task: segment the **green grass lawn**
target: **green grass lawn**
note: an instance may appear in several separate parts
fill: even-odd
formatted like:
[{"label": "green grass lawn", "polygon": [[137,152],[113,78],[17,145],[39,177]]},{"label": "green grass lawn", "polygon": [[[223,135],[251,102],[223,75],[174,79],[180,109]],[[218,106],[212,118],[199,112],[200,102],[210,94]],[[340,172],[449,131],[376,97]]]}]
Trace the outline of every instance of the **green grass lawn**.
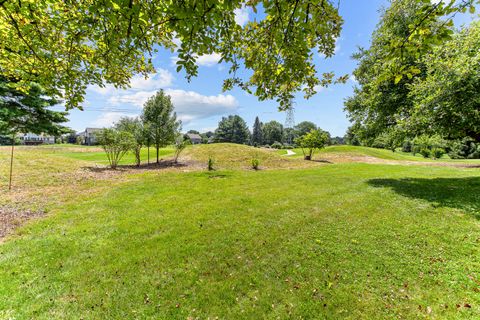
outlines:
[{"label": "green grass lawn", "polygon": [[[385,160],[404,161],[442,162],[471,163],[476,163],[480,164],[480,160],[476,159],[451,159],[445,154],[441,159],[435,160],[425,158],[419,154],[414,155],[410,153],[406,153],[398,150],[395,153],[389,150],[359,146],[341,145],[335,145],[333,146],[329,146],[319,151],[314,156],[319,159],[323,156],[334,155],[340,155],[367,156]],[[304,156],[300,148],[292,149],[296,154],[288,157],[296,158],[300,158]],[[277,153],[284,156],[287,152],[286,150],[278,150]]]},{"label": "green grass lawn", "polygon": [[[480,319],[480,169],[347,163],[291,170],[230,170],[181,172],[145,171],[115,176],[116,184],[105,180],[102,188],[94,192],[80,192],[58,204],[50,205],[47,217],[29,222],[0,244],[0,319],[209,319],[301,319],[323,318],[378,319],[393,318]],[[67,159],[78,161],[69,151],[63,156],[51,153],[43,156],[51,162]],[[215,149],[191,150],[190,157],[214,153]],[[219,145],[226,151],[240,151],[229,145]]]}]

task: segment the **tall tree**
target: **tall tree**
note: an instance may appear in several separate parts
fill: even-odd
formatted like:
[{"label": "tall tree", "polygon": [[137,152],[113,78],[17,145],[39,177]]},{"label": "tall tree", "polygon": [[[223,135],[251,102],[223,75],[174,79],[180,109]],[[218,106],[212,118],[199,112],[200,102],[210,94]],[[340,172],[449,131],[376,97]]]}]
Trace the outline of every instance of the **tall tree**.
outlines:
[{"label": "tall tree", "polygon": [[58,112],[47,109],[59,103],[57,99],[46,97],[44,89],[37,84],[30,84],[26,92],[17,90],[15,85],[16,81],[9,81],[7,78],[0,76],[0,135],[6,135],[11,137],[12,143],[10,169],[9,189],[11,189],[12,176],[15,135],[18,133],[27,133],[29,132],[38,134],[42,133],[54,135],[58,135],[69,132],[71,130],[60,124],[68,121],[66,112]]},{"label": "tall tree", "polygon": [[316,124],[312,122],[308,121],[304,121],[299,123],[294,127],[294,128],[296,132],[296,135],[300,137],[308,133],[312,130],[316,130],[317,128]]},{"label": "tall tree", "polygon": [[141,117],[149,130],[152,141],[156,149],[156,162],[159,163],[159,149],[166,146],[175,141],[176,133],[179,129],[181,124],[176,118],[176,114],[174,112],[174,107],[169,96],[165,94],[163,90],[159,90],[155,95],[151,97],[145,102],[143,112]]},{"label": "tall tree", "polygon": [[252,137],[251,141],[253,146],[258,146],[263,144],[263,134],[262,125],[258,117],[258,115],[255,119],[254,125],[253,128]]},{"label": "tall tree", "polygon": [[280,123],[276,121],[271,121],[264,124],[262,130],[263,128],[264,139],[264,143],[267,144],[271,145],[275,142],[283,142],[283,125]]},{"label": "tall tree", "polygon": [[215,131],[215,142],[228,142],[242,144],[247,144],[250,139],[250,133],[246,123],[240,116],[236,115],[230,115],[230,116],[222,118],[218,125],[218,127]]},{"label": "tall tree", "polygon": [[[354,73],[358,85],[354,90],[354,95],[346,100],[345,108],[351,121],[356,124],[356,134],[367,145],[371,144],[377,136],[400,124],[401,120],[409,117],[413,108],[413,102],[409,94],[411,86],[417,79],[425,77],[425,67],[423,62],[418,59],[418,55],[408,54],[401,59],[392,59],[392,51],[391,44],[403,43],[405,39],[411,36],[411,29],[418,21],[424,7],[424,1],[410,0],[396,0],[382,13],[380,22],[372,36],[371,47],[367,50],[362,49],[352,57],[358,60],[358,66]],[[425,30],[433,30],[433,35],[437,40],[443,37],[448,29],[443,28],[444,23],[439,21],[438,15],[427,19],[422,26]],[[417,53],[419,54],[431,49],[432,44],[417,39],[415,42],[417,46]],[[406,71],[405,76],[401,75]]]},{"label": "tall tree", "polygon": [[436,47],[431,54],[424,55],[423,59],[426,69],[426,77],[416,81],[412,87],[411,95],[415,106],[407,125],[409,130],[429,134],[440,134],[447,138],[453,139],[469,137],[480,143],[480,21],[475,21],[453,36],[453,39],[440,46]]}]

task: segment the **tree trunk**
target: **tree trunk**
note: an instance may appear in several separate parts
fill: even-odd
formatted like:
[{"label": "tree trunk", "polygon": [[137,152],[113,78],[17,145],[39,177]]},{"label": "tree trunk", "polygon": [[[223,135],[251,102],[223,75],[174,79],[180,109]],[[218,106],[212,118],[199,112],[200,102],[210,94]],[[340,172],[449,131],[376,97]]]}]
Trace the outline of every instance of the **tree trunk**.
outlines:
[{"label": "tree trunk", "polygon": [[150,164],[150,143],[147,147],[147,159],[148,157],[147,163]]},{"label": "tree trunk", "polygon": [[11,154],[10,168],[9,183],[9,188],[7,189],[11,190],[12,185],[12,181],[13,165],[14,148],[15,140],[15,136],[13,133],[12,137]]},{"label": "tree trunk", "polygon": [[311,155],[305,155],[304,158],[304,160],[311,160]]},{"label": "tree trunk", "polygon": [[156,145],[156,163],[159,164],[159,145]]}]

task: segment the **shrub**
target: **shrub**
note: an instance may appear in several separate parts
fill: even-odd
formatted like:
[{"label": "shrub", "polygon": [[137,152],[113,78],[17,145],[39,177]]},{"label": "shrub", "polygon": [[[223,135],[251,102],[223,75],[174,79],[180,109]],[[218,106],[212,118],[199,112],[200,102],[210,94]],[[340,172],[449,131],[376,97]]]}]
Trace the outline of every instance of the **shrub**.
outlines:
[{"label": "shrub", "polygon": [[177,137],[177,139],[174,145],[175,150],[174,155],[174,163],[177,163],[180,155],[187,146],[187,145],[191,144],[190,141],[191,140],[185,140],[180,136],[181,137]]},{"label": "shrub", "polygon": [[[433,149],[442,149],[443,151],[442,156],[445,151],[446,142],[438,135],[429,136],[427,135],[416,136],[413,142],[412,151],[414,154],[419,153],[426,158],[431,157],[438,158],[432,153]],[[437,153],[440,153],[441,150],[436,150]]]},{"label": "shrub", "polygon": [[207,167],[208,171],[213,171],[214,169],[214,164],[215,162],[212,156],[209,156],[207,162]]},{"label": "shrub", "polygon": [[412,143],[412,141],[410,140],[405,140],[402,146],[402,151],[408,153],[413,152]]},{"label": "shrub", "polygon": [[276,141],[270,146],[273,148],[278,149],[282,149],[283,145],[281,142]]},{"label": "shrub", "polygon": [[480,159],[480,143],[478,143],[473,139],[469,137],[465,137],[464,139],[460,140],[454,141],[450,144],[450,148],[449,155],[452,159]]},{"label": "shrub", "polygon": [[445,153],[445,150],[443,148],[435,147],[431,149],[431,155],[434,159],[438,159],[442,157]]},{"label": "shrub", "polygon": [[259,160],[257,155],[256,155],[251,159],[251,163],[252,169],[257,170],[259,169],[260,161],[261,160]]},{"label": "shrub", "polygon": [[114,129],[103,129],[97,133],[97,140],[102,147],[106,153],[111,168],[114,169],[116,168],[119,162],[125,154],[135,146],[135,140],[133,136],[130,132],[116,130]]},{"label": "shrub", "polygon": [[429,147],[422,147],[419,151],[420,154],[425,158],[429,158],[431,153],[430,149],[427,148]]}]

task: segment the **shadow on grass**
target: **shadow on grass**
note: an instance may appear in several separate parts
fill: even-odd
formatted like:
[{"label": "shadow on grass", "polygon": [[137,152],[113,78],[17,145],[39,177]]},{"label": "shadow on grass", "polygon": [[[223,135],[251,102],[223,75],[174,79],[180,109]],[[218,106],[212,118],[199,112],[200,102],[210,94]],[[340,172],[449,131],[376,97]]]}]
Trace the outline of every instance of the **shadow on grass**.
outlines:
[{"label": "shadow on grass", "polygon": [[322,159],[313,159],[309,161],[321,163],[333,164],[334,163],[328,160]]},{"label": "shadow on grass", "polygon": [[114,170],[108,166],[101,167],[95,166],[90,166],[84,167],[82,168],[92,172],[118,171],[119,172],[123,171],[138,170],[159,170],[169,168],[182,168],[190,166],[188,163],[178,162],[176,163],[172,160],[162,160],[158,163],[143,163],[139,166],[135,165],[118,165]]},{"label": "shadow on grass", "polygon": [[433,207],[447,207],[460,209],[480,220],[480,177],[467,177],[465,178],[437,178],[429,179],[415,178],[393,179],[373,179],[366,182],[375,187],[389,188],[401,195],[407,197],[426,200],[432,203]]}]

